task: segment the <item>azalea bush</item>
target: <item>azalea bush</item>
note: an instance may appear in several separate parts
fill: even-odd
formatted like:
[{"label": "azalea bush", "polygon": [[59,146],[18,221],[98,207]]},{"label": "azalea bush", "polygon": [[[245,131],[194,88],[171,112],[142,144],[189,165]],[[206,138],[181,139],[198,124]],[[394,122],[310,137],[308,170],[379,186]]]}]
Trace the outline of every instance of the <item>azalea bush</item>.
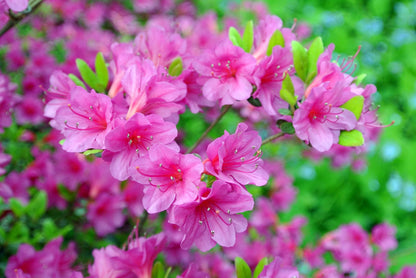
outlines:
[{"label": "azalea bush", "polygon": [[[356,44],[350,56],[338,55],[338,45],[321,37],[311,24],[271,14],[265,5],[257,2],[231,3],[212,1],[21,1],[0,1],[2,28],[0,32],[0,127],[2,131],[0,155],[0,220],[1,268],[6,277],[385,277],[416,277],[416,265],[399,244],[410,242],[415,232],[411,221],[398,228],[385,212],[413,219],[393,202],[389,206],[366,184],[359,183],[383,132],[394,127],[394,121],[379,120],[378,90],[372,83],[375,79],[361,70],[357,61],[366,47]],[[344,213],[335,214],[339,205]],[[332,221],[323,221],[332,213]]]}]

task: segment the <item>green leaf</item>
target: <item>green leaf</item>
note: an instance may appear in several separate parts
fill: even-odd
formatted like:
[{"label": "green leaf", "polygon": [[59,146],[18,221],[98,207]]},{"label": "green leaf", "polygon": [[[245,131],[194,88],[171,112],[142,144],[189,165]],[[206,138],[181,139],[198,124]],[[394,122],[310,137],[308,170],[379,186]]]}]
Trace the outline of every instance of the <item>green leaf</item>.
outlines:
[{"label": "green leaf", "polygon": [[364,144],[364,139],[363,135],[360,131],[356,130],[347,131],[343,130],[340,134],[338,143],[339,145],[348,146],[360,146]]},{"label": "green leaf", "polygon": [[253,278],[257,278],[262,271],[264,267],[264,266],[268,264],[268,259],[269,258],[265,257],[261,260],[260,260],[256,267],[254,271]]},{"label": "green leaf", "polygon": [[324,51],[324,47],[323,42],[321,37],[317,37],[312,42],[308,51],[308,66],[309,64],[308,74],[306,82],[308,83],[316,76],[317,72],[317,62],[319,57]]},{"label": "green leaf", "polygon": [[85,90],[86,88],[86,87],[84,83],[76,76],[73,74],[68,74],[68,77],[78,86],[80,86],[84,88]]},{"label": "green leaf", "polygon": [[101,90],[98,92],[104,92],[108,84],[109,80],[109,74],[105,61],[103,54],[100,52],[98,52],[96,56],[95,62],[95,66],[96,74],[98,81]]},{"label": "green leaf", "polygon": [[246,25],[244,33],[242,39],[242,45],[241,47],[248,53],[250,52],[253,44],[254,38],[253,25],[253,21],[248,21]]},{"label": "green leaf", "polygon": [[280,98],[287,102],[292,106],[293,106],[297,103],[297,99],[294,93],[294,88],[293,84],[289,75],[287,74],[285,78],[282,83],[282,88],[280,91]]},{"label": "green leaf", "polygon": [[17,222],[10,230],[6,235],[6,241],[8,244],[13,243],[18,243],[27,242],[29,239],[29,230],[27,226],[22,222]]},{"label": "green leaf", "polygon": [[9,201],[10,208],[14,214],[18,217],[21,217],[25,212],[25,207],[18,199],[14,198],[10,198]]},{"label": "green leaf", "polygon": [[84,152],[83,151],[83,155],[87,156],[90,155],[100,153],[104,151],[100,149],[91,149],[89,150],[88,150]]},{"label": "green leaf", "polygon": [[249,266],[248,265],[242,258],[238,257],[236,257],[235,260],[235,265],[237,278],[252,278],[252,273]]},{"label": "green leaf", "polygon": [[47,206],[47,195],[45,191],[39,191],[30,201],[26,208],[26,212],[31,218],[35,220],[39,218],[45,213]]},{"label": "green leaf", "polygon": [[97,81],[97,77],[95,74],[85,61],[81,59],[76,59],[76,64],[81,76],[87,85],[93,89],[98,91],[100,90],[98,90],[100,86]]},{"label": "green leaf", "polygon": [[151,277],[154,278],[163,278],[165,277],[164,272],[164,268],[162,264],[158,261],[155,263],[154,264],[152,269],[152,273]]},{"label": "green leaf", "polygon": [[353,81],[356,85],[360,85],[365,78],[366,78],[367,74],[363,73],[364,74],[361,74],[355,77],[355,80]]},{"label": "green leaf", "polygon": [[67,201],[71,201],[75,199],[75,193],[70,191],[67,187],[61,184],[58,184],[57,188],[60,196]]},{"label": "green leaf", "polygon": [[60,145],[63,145],[65,141],[65,139],[61,139],[59,142]]},{"label": "green leaf", "polygon": [[296,72],[299,77],[304,81],[306,80],[308,67],[308,57],[306,49],[298,42],[296,41],[292,41],[292,45],[293,59]]},{"label": "green leaf", "polygon": [[357,120],[359,120],[364,104],[364,97],[359,95],[358,95],[354,97],[353,97],[345,103],[342,105],[340,107],[348,110],[354,113],[355,116]]},{"label": "green leaf", "polygon": [[287,134],[294,134],[295,132],[295,130],[292,123],[284,120],[279,120],[278,119],[277,124],[281,130],[283,132]]},{"label": "green leaf", "polygon": [[269,56],[272,54],[273,50],[273,48],[277,45],[279,45],[284,48],[285,44],[284,38],[280,30],[277,29],[273,34],[270,39],[269,42],[267,49],[267,53],[266,51],[267,56]]},{"label": "green leaf", "polygon": [[249,99],[246,100],[251,104],[256,107],[261,107],[262,105],[259,99],[257,98],[255,98],[251,96]]},{"label": "green leaf", "polygon": [[183,63],[181,57],[176,57],[172,62],[169,67],[168,71],[169,75],[174,76],[178,76],[182,73],[183,69]]},{"label": "green leaf", "polygon": [[242,39],[239,33],[234,27],[230,27],[229,30],[229,38],[232,43],[236,46],[242,47]]}]

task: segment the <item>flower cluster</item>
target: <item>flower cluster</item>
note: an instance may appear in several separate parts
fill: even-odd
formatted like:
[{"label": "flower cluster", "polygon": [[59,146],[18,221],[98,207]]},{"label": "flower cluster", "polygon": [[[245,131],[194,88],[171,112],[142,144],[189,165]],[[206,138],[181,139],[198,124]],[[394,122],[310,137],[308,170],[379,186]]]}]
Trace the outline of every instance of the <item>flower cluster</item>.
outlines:
[{"label": "flower cluster", "polygon": [[[34,16],[31,27],[38,36],[22,38],[13,30],[5,34],[5,69],[22,73],[18,83],[0,72],[0,131],[5,131],[7,141],[0,148],[0,190],[1,204],[0,219],[18,226],[27,219],[43,226],[44,235],[35,237],[31,244],[47,243],[39,252],[29,244],[21,244],[10,256],[5,271],[6,277],[84,277],[149,277],[166,275],[157,256],[162,253],[165,264],[171,266],[179,277],[234,277],[234,267],[230,262],[234,259],[238,277],[250,277],[253,269],[255,277],[340,277],[347,275],[359,277],[415,277],[415,268],[405,267],[396,275],[390,276],[388,252],[396,248],[395,228],[386,223],[375,226],[370,236],[357,224],[345,225],[325,235],[315,247],[303,247],[302,229],[307,226],[307,218],[298,215],[288,222],[282,222],[278,213],[289,209],[298,192],[284,168],[284,163],[261,150],[262,146],[279,138],[301,144],[311,145],[307,152],[310,157],[330,156],[337,167],[354,161],[358,164],[369,143],[376,140],[382,127],[371,104],[371,97],[377,91],[374,85],[361,86],[359,78],[353,76],[355,56],[341,61],[332,59],[334,48],[333,43],[325,49],[320,38],[313,40],[307,49],[300,43],[306,32],[299,27],[286,28],[279,17],[268,14],[263,6],[251,2],[244,5],[258,17],[256,23],[249,21],[244,29],[229,17],[222,32],[214,13],[199,17],[190,2],[176,3],[170,0],[150,1],[133,0],[130,10],[116,1],[104,2],[54,0],[44,3],[54,14],[46,19]],[[108,241],[87,251],[92,255],[88,266],[72,267],[77,257],[74,242],[61,251],[62,236],[81,241],[71,230]],[[202,115],[212,123],[200,138],[191,138],[181,126],[184,115]],[[214,138],[208,138],[208,133],[229,111],[233,111],[240,120]],[[30,13],[30,1],[0,1],[0,12],[10,9],[16,13]],[[9,149],[13,140],[28,150],[28,165],[20,165]],[[123,238],[109,236],[117,231],[131,230],[132,223],[137,223],[123,248],[116,247]],[[75,224],[66,231],[56,216],[61,213]],[[41,220],[43,205],[57,225]],[[142,15],[146,22],[144,26],[138,25],[136,17]],[[26,126],[34,127],[20,133],[13,130]],[[29,229],[22,231],[29,243]],[[18,242],[14,237],[5,235],[6,240]],[[333,260],[324,260],[325,254],[331,254]],[[53,129],[41,132],[48,123]],[[15,216],[24,220],[11,220]],[[195,145],[187,144],[189,138]]]}]

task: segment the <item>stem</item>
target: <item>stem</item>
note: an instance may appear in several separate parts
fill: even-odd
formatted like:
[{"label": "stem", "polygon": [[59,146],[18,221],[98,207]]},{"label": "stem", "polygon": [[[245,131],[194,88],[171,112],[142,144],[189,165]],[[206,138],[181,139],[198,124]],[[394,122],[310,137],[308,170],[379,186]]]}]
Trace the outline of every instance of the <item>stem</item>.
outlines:
[{"label": "stem", "polygon": [[276,139],[281,137],[286,134],[282,132],[275,134],[269,137],[264,140],[263,141],[261,145],[262,146],[266,145],[266,144],[271,142]]},{"label": "stem", "polygon": [[225,108],[224,109],[221,113],[215,120],[215,121],[211,123],[211,124],[205,131],[197,141],[194,145],[191,146],[187,152],[187,154],[191,153],[206,137],[207,135],[213,128],[223,117],[230,109],[233,106],[231,105],[227,105],[223,107]]},{"label": "stem", "polygon": [[9,19],[5,26],[0,30],[0,37],[1,37],[20,22],[21,21],[28,16],[38,8],[43,1],[44,0],[31,0],[28,5],[28,8],[31,8],[30,12],[26,13],[14,14],[13,12],[9,11]]}]

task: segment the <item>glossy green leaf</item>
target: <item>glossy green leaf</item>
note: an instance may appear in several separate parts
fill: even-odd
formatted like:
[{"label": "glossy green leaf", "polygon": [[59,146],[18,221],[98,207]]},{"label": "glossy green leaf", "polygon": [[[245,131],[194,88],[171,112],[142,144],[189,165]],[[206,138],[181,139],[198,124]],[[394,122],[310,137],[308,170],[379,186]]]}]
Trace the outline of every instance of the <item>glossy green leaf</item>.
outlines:
[{"label": "glossy green leaf", "polygon": [[284,37],[279,29],[277,29],[273,34],[270,39],[269,42],[266,54],[269,56],[272,54],[273,48],[277,45],[281,45],[279,46],[284,47],[285,45]]},{"label": "glossy green leaf", "polygon": [[363,73],[364,74],[361,74],[355,77],[354,83],[357,85],[360,85],[365,78],[366,78],[367,74]]},{"label": "glossy green leaf", "polygon": [[292,111],[289,109],[284,109],[282,108],[277,111],[282,115],[293,115]]},{"label": "glossy green leaf", "polygon": [[68,74],[68,77],[78,86],[80,86],[84,88],[85,90],[86,88],[86,87],[84,83],[76,76],[73,74]]},{"label": "glossy green leaf", "polygon": [[307,53],[308,55],[308,64],[309,66],[307,80],[306,82],[308,83],[316,76],[317,72],[317,62],[319,57],[324,51],[324,47],[323,42],[321,37],[316,37],[312,42]]},{"label": "glossy green leaf", "polygon": [[29,230],[26,224],[20,221],[13,225],[13,226],[10,230],[6,235],[6,240],[8,244],[15,243],[27,242],[29,239]]},{"label": "glossy green leaf", "polygon": [[248,265],[242,258],[238,257],[236,257],[235,260],[235,265],[237,278],[252,278],[252,273],[249,266]]},{"label": "glossy green leaf", "polygon": [[104,92],[108,84],[109,80],[109,75],[108,68],[107,68],[103,54],[100,52],[98,52],[96,56],[95,63],[96,76],[98,80],[99,86],[100,84],[100,89],[104,89],[102,90],[98,91],[100,92]]},{"label": "glossy green leaf", "polygon": [[253,278],[257,278],[264,268],[264,266],[268,264],[268,258],[266,257],[259,261],[259,262],[256,267],[254,271]]},{"label": "glossy green leaf", "polygon": [[280,91],[280,98],[287,102],[292,106],[293,106],[297,103],[297,99],[294,93],[294,88],[293,84],[289,75],[286,75],[286,76],[282,83],[282,88]]},{"label": "glossy green leaf", "polygon": [[152,270],[152,274],[151,277],[154,278],[163,278],[165,277],[164,268],[161,262],[157,261],[158,262],[154,263]]},{"label": "glossy green leaf", "polygon": [[168,69],[168,74],[172,76],[178,76],[182,73],[183,69],[183,63],[181,57],[178,57],[173,60]]},{"label": "glossy green leaf", "polygon": [[45,191],[39,191],[30,201],[26,208],[26,213],[33,219],[38,219],[45,213],[47,206],[47,195]]},{"label": "glossy green leaf", "polygon": [[279,120],[278,119],[277,124],[283,133],[288,134],[294,134],[295,132],[295,130],[292,123],[284,120]]},{"label": "glossy green leaf", "polygon": [[97,91],[100,91],[98,90],[100,86],[98,83],[97,77],[95,74],[85,61],[81,59],[76,59],[76,64],[81,76],[87,85],[93,89]]},{"label": "glossy green leaf", "polygon": [[364,103],[364,97],[362,96],[357,96],[353,97],[348,101],[342,105],[340,107],[348,110],[352,112],[353,112],[357,119],[358,120],[360,119],[361,113],[363,109]]},{"label": "glossy green leaf", "polygon": [[296,41],[292,41],[292,45],[293,59],[296,72],[299,77],[304,81],[306,80],[308,68],[308,57],[306,49],[298,42]]},{"label": "glossy green leaf", "polygon": [[242,48],[248,53],[250,52],[253,45],[254,37],[253,25],[253,21],[248,21],[246,25],[244,33],[242,39]]},{"label": "glossy green leaf", "polygon": [[259,99],[257,98],[255,98],[251,96],[249,99],[246,100],[251,104],[256,107],[261,107],[262,105]]},{"label": "glossy green leaf", "polygon": [[88,150],[84,152],[83,151],[83,155],[87,156],[90,155],[100,153],[104,151],[100,149],[91,149],[89,150]]},{"label": "glossy green leaf", "polygon": [[18,199],[14,198],[10,198],[9,201],[10,208],[14,214],[18,217],[21,217],[25,212],[25,207]]},{"label": "glossy green leaf", "polygon": [[236,46],[242,47],[242,39],[239,33],[234,27],[230,27],[229,30],[229,38],[232,43]]},{"label": "glossy green leaf", "polygon": [[347,146],[360,146],[364,144],[364,139],[363,135],[360,131],[356,130],[347,131],[343,130],[345,131],[341,131],[338,144],[340,145]]}]

